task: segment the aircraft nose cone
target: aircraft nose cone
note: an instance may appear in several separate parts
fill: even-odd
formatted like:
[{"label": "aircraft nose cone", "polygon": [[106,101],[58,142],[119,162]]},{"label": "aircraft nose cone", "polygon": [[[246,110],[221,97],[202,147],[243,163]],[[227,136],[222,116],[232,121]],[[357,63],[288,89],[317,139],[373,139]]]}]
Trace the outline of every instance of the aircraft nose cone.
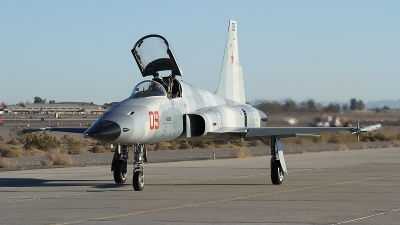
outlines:
[{"label": "aircraft nose cone", "polygon": [[103,121],[98,121],[96,122],[84,132],[84,135],[86,135],[89,137],[96,139],[107,141],[113,141],[117,139],[120,135],[121,131],[121,128],[116,122],[108,120],[101,120]]}]

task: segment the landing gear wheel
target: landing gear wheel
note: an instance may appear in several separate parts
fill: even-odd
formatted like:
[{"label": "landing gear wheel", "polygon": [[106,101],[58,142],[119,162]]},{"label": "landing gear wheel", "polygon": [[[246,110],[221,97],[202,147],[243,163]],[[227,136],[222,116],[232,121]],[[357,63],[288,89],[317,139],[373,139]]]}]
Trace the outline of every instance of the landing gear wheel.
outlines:
[{"label": "landing gear wheel", "polygon": [[134,171],[133,178],[133,187],[135,191],[142,191],[144,188],[144,176],[142,171],[138,170],[139,171]]},{"label": "landing gear wheel", "polygon": [[271,159],[271,180],[274,185],[278,185],[282,184],[284,175],[284,173],[282,169],[279,161]]},{"label": "landing gear wheel", "polygon": [[127,174],[127,164],[122,160],[117,160],[119,161],[115,161],[113,165],[113,171],[114,179],[115,183],[124,183],[126,182]]}]

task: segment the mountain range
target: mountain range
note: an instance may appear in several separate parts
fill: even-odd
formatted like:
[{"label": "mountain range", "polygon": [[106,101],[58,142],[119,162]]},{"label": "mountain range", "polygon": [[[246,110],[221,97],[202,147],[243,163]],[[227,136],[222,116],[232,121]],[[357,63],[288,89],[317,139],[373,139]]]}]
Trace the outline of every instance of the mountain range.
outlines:
[{"label": "mountain range", "polygon": [[399,109],[400,107],[400,99],[396,100],[389,100],[371,101],[366,103],[365,106],[366,109],[376,108],[381,108],[385,106],[387,106],[391,108],[392,109]]}]

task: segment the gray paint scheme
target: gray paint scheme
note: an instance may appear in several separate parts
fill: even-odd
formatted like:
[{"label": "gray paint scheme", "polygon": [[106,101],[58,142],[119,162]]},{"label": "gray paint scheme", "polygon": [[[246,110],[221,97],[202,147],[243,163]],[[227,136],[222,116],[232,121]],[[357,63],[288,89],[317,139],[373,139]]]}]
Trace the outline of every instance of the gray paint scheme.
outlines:
[{"label": "gray paint scheme", "polygon": [[[230,20],[220,81],[216,94],[198,88],[176,79],[174,74],[183,75],[169,44],[165,38],[159,35],[149,35],[142,38],[136,43],[132,52],[143,76],[153,75],[154,79],[141,82],[134,89],[131,96],[111,108],[88,129],[82,128],[53,127],[26,129],[25,132],[31,132],[44,130],[83,133],[89,137],[115,144],[131,146],[139,144],[160,143],[158,142],[188,139],[214,140],[218,139],[227,140],[234,139],[255,140],[259,139],[264,140],[272,136],[278,136],[282,138],[298,136],[315,136],[308,133],[347,131],[358,134],[369,131],[379,129],[380,125],[375,125],[364,128],[348,127],[264,127],[267,116],[262,112],[249,105],[245,104],[244,87],[239,61],[237,35],[237,22]],[[158,71],[169,70],[173,71],[170,77],[159,78]],[[169,81],[170,86],[166,86],[165,81]]]},{"label": "gray paint scheme", "polygon": [[[183,75],[166,39],[158,35],[149,35],[142,38],[136,43],[132,52],[143,76],[153,75],[154,79],[139,83],[134,89],[130,97],[122,101],[110,109],[91,126],[87,129],[77,128],[63,128],[53,127],[28,129],[24,132],[33,132],[43,130],[71,132],[81,132],[88,137],[95,139],[112,143],[117,145],[112,165],[115,183],[125,182],[126,177],[127,153],[127,146],[134,146],[134,170],[133,185],[135,190],[143,190],[144,181],[143,172],[143,163],[147,161],[147,155],[144,144],[151,144],[166,141],[195,139],[206,140],[226,140],[237,139],[266,141],[270,137],[271,159],[271,180],[273,184],[282,184],[283,174],[287,172],[280,138],[299,136],[315,136],[308,133],[347,131],[358,135],[364,132],[372,131],[381,128],[380,124],[373,125],[361,128],[357,127],[265,127],[266,114],[249,105],[245,104],[244,87],[241,67],[239,66],[236,29],[237,25],[235,21],[229,21],[228,35],[220,81],[216,94],[211,93],[175,79],[175,75]],[[165,70],[171,70],[171,76],[161,78],[157,72]]]}]

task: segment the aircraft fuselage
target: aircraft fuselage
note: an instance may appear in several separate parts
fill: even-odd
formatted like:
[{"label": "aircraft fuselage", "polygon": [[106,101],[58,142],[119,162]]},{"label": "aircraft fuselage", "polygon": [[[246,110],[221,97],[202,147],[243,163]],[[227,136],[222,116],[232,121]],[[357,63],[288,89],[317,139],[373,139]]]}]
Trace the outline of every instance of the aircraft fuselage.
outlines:
[{"label": "aircraft fuselage", "polygon": [[222,128],[231,127],[260,127],[261,123],[260,118],[265,115],[260,116],[260,112],[249,105],[241,105],[204,90],[192,86],[183,82],[177,82],[180,86],[181,93],[180,97],[169,98],[165,95],[158,96],[136,97],[131,97],[124,100],[110,109],[89,128],[85,133],[88,136],[95,139],[112,143],[130,146],[136,144],[158,143],[164,141],[170,141],[178,139],[189,139],[193,138],[210,139],[227,139],[227,137],[212,132]]}]

